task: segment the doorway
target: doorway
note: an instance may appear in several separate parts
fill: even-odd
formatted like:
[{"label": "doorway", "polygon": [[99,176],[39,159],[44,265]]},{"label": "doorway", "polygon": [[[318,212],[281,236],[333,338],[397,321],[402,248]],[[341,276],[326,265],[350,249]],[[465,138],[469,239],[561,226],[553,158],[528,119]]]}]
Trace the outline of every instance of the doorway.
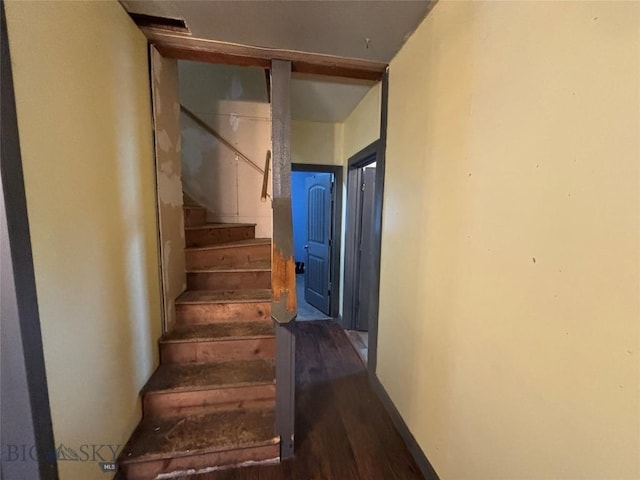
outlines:
[{"label": "doorway", "polygon": [[331,165],[316,165],[292,164],[292,203],[294,242],[294,255],[296,266],[296,285],[298,304],[298,313],[297,320],[315,320],[339,317],[341,226],[342,198],[342,167]]},{"label": "doorway", "polygon": [[370,145],[349,159],[347,182],[346,254],[345,259],[345,294],[343,326],[354,346],[364,361],[368,362],[369,352],[369,332],[372,328],[373,317],[372,306],[377,300],[377,290],[374,284],[374,258],[379,254],[374,232],[376,216],[375,209],[376,192],[381,189],[377,179],[378,141]]}]

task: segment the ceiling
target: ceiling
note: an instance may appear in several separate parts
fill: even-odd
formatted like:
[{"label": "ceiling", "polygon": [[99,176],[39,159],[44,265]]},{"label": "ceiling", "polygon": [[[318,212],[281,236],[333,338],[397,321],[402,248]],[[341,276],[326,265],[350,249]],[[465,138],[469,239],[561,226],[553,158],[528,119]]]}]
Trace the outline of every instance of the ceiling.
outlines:
[{"label": "ceiling", "polygon": [[186,0],[120,0],[129,12],[156,16],[184,19],[194,37],[253,46],[308,52],[389,63],[408,37],[415,29],[428,12],[431,2],[427,0],[286,0],[247,0],[243,1],[233,0],[200,1]]},{"label": "ceiling", "polygon": [[367,81],[356,81],[340,78],[294,74],[291,83],[291,111],[292,119],[319,122],[343,123],[349,115],[375,82]]},{"label": "ceiling", "polygon": [[[129,12],[155,16],[184,19],[193,37],[253,46],[307,52],[388,63],[428,12],[432,4],[427,0],[286,0],[233,0],[198,1],[186,0],[120,0]],[[294,74],[291,87],[293,119],[320,122],[343,122],[375,82],[328,77]],[[264,91],[265,82],[264,71],[227,66],[215,75],[225,75],[229,83],[234,75],[245,83],[246,91]]]}]

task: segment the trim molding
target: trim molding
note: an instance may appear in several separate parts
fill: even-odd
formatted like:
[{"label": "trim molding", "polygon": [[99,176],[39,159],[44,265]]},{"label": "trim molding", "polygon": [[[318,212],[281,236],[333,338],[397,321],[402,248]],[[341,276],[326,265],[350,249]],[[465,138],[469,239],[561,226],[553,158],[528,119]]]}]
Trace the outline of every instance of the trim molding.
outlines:
[{"label": "trim molding", "polygon": [[375,347],[369,351],[368,364],[368,369],[372,372],[376,373],[377,361],[378,329],[379,321],[380,278],[382,245],[382,235],[384,192],[386,165],[386,155],[388,112],[389,82],[389,68],[387,67],[381,81],[381,107],[380,130],[377,159],[376,174],[376,189],[374,203],[373,250],[376,253],[373,258],[372,273],[372,286],[374,293],[370,298],[369,314],[371,318],[369,336],[369,344]]},{"label": "trim molding", "polygon": [[389,414],[394,425],[397,429],[424,477],[427,480],[439,480],[439,477],[407,426],[398,410],[375,373],[370,372],[369,377],[370,383]]},{"label": "trim molding", "polygon": [[276,49],[244,45],[198,38],[187,34],[164,29],[145,26],[139,26],[148,40],[163,56],[177,59],[244,66],[251,66],[270,69],[272,59],[290,61],[292,66],[292,72],[335,76],[376,81],[381,79],[385,72],[387,64],[364,60],[290,50]]}]

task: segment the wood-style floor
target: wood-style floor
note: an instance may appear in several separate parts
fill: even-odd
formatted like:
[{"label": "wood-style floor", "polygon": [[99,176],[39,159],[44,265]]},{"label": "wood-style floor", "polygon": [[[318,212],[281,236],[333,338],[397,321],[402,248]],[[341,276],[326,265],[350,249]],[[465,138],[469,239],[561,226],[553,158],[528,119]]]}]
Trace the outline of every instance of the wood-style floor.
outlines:
[{"label": "wood-style floor", "polygon": [[424,479],[383,406],[370,386],[364,365],[341,328],[332,321],[297,322],[296,334],[296,457],[279,465],[247,467],[184,477],[190,480],[405,480]]}]

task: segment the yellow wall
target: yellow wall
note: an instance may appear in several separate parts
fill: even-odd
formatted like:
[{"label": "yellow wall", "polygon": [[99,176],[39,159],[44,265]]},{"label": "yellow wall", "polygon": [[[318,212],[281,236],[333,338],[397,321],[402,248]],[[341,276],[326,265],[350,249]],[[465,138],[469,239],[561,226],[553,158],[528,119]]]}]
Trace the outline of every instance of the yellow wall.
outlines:
[{"label": "yellow wall", "polygon": [[347,188],[348,172],[348,159],[363,149],[379,138],[380,128],[381,84],[376,82],[349,115],[342,125],[343,130],[341,151],[344,170],[342,227],[341,250],[341,269],[340,273],[342,280],[340,284],[340,315],[343,316],[344,298],[344,280],[346,237]]},{"label": "yellow wall", "polygon": [[339,123],[326,123],[295,120],[291,122],[291,155],[292,163],[331,165],[342,165],[343,125]]},{"label": "yellow wall", "polygon": [[[27,201],[55,441],[79,452],[82,444],[124,444],[141,416],[138,393],[157,363],[157,344],[161,326],[150,102],[146,41],[117,2],[10,2],[6,3]],[[61,480],[105,479],[105,475],[95,462],[59,462]]]},{"label": "yellow wall", "polygon": [[639,157],[640,106],[639,3],[611,2],[440,2],[391,63],[382,256],[378,376],[442,479],[640,479],[639,399]]},{"label": "yellow wall", "polygon": [[380,126],[381,84],[377,83],[372,87],[362,99],[344,122],[344,128],[343,151],[345,167],[349,158],[379,138]]}]

